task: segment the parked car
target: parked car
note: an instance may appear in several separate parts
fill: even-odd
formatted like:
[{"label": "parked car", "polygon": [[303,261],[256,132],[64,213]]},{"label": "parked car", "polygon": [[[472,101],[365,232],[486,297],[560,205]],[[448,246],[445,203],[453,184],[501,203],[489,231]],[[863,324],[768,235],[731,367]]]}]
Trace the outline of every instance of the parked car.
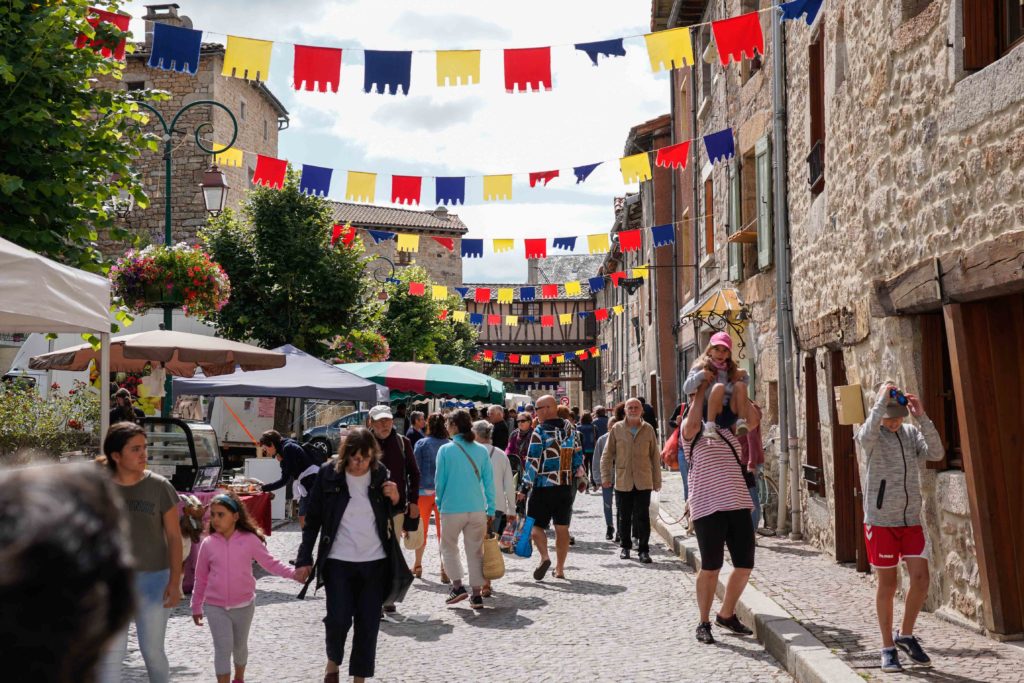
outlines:
[{"label": "parked car", "polygon": [[368,417],[368,411],[355,411],[328,424],[314,427],[302,433],[302,442],[310,442],[328,448],[330,453],[337,453],[342,431],[347,427],[364,425]]}]

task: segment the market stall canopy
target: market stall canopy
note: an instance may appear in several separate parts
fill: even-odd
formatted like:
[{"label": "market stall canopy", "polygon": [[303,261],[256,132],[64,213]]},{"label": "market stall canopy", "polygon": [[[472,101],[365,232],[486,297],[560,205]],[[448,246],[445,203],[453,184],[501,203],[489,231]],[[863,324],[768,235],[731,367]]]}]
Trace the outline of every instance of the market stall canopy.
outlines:
[{"label": "market stall canopy", "polygon": [[110,281],[104,277],[62,265],[4,239],[0,239],[0,331],[29,333],[70,332],[110,332]]},{"label": "market stall canopy", "polygon": [[371,381],[387,386],[391,391],[391,400],[424,397],[455,398],[499,404],[503,403],[505,392],[501,382],[487,375],[457,366],[408,362],[341,363],[337,366]]},{"label": "market stall canopy", "polygon": [[[162,363],[168,374],[181,377],[192,377],[199,367],[207,377],[233,373],[238,365],[246,371],[284,367],[286,359],[283,353],[221,338],[176,331],[156,330],[111,338],[110,343],[110,370],[116,372],[137,372],[143,370],[147,362],[155,366]],[[90,361],[98,358],[99,352],[87,344],[36,356],[30,359],[31,369],[80,371],[87,369]]]},{"label": "market stall canopy", "polygon": [[279,368],[241,373],[237,372],[211,377],[197,376],[191,379],[175,379],[172,384],[172,395],[233,396],[265,396],[346,401],[360,401],[372,404],[389,401],[389,388],[341,368],[324,362],[291,345],[284,345],[273,350],[283,354],[286,359],[285,365]]}]

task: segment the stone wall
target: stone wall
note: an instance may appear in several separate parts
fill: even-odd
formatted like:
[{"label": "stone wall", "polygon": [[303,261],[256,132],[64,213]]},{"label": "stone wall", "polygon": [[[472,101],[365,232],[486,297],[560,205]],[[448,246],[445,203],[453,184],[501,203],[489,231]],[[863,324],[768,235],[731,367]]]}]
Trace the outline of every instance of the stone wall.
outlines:
[{"label": "stone wall", "polygon": [[[435,233],[433,235],[454,238],[454,250],[450,252],[435,241],[429,238],[429,234],[410,228],[400,228],[403,233],[420,233],[419,252],[400,254],[396,251],[396,240],[390,240],[377,244],[365,234],[361,235],[368,258],[377,255],[390,259],[398,270],[405,265],[417,265],[426,269],[433,283],[453,288],[463,284],[462,278],[463,274],[461,252],[461,238],[452,233]],[[371,263],[371,271],[375,267]]]}]

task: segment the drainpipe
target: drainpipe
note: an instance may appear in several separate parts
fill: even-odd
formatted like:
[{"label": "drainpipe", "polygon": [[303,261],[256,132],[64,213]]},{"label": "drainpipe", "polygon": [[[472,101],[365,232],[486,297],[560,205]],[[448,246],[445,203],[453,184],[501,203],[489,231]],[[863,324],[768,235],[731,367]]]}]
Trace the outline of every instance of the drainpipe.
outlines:
[{"label": "drainpipe", "polygon": [[[699,144],[690,144],[691,160],[690,164],[692,183],[692,212],[690,218],[693,238],[692,242],[694,266],[693,271],[693,295],[696,301],[700,296],[701,290],[701,270],[699,265],[701,261],[700,250],[700,237],[701,231],[699,226],[698,213],[700,190],[698,167],[699,157]],[[691,139],[696,139],[698,123],[697,116],[696,65],[691,63],[688,87],[690,94],[690,115],[691,119],[690,134]]]},{"label": "drainpipe", "polygon": [[[671,381],[674,388],[676,405],[678,405],[680,392],[678,360],[679,352],[679,327],[678,318],[680,305],[679,296],[680,291],[679,268],[674,266],[671,270],[672,276],[672,300],[671,309],[673,317],[672,332],[672,340],[673,354],[676,360],[673,376]],[[672,71],[669,79],[670,95],[670,145],[677,144],[676,125],[677,110],[676,101],[676,93],[678,89],[677,78],[677,71]],[[676,233],[678,176],[674,168],[670,169],[671,215],[673,223],[673,233]],[[681,7],[681,0],[676,0],[671,8],[667,28],[674,28],[678,19],[678,14]],[[679,254],[679,240],[674,239],[672,246],[672,263],[676,266],[680,265]],[[658,424],[664,424],[664,414]],[[663,412],[668,407],[662,407]]]},{"label": "drainpipe", "polygon": [[773,76],[772,80],[773,102],[773,130],[774,202],[776,281],[776,313],[777,335],[779,428],[779,504],[778,517],[780,534],[787,530],[787,503],[792,513],[791,538],[800,539],[802,527],[799,478],[799,461],[792,365],[793,352],[790,279],[789,274],[787,174],[787,118],[785,80],[785,44],[780,12],[772,11]]}]

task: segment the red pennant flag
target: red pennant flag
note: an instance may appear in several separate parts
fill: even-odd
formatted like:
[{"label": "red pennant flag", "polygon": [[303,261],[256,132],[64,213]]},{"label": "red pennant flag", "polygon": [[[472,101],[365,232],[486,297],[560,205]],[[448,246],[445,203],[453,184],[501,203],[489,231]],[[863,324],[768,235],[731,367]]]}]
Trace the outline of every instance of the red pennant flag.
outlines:
[{"label": "red pennant flag", "polygon": [[597,353],[597,348],[596,346],[589,348],[589,353],[592,355],[596,353]]},{"label": "red pennant flag", "polygon": [[753,59],[756,50],[761,56],[765,54],[764,38],[758,12],[753,12],[726,19],[712,22],[712,29],[721,64],[726,67],[730,58],[739,63],[745,55],[747,59]]},{"label": "red pennant flag", "polygon": [[541,321],[542,327],[554,327],[554,315],[541,315]]},{"label": "red pennant flag", "polygon": [[530,188],[535,187],[538,183],[542,183],[545,187],[552,179],[559,177],[559,170],[553,170],[551,171],[537,172],[529,173],[529,178]]},{"label": "red pennant flag", "polygon": [[277,189],[282,189],[287,170],[287,161],[285,160],[257,154],[257,162],[252,180],[253,185],[261,185]]},{"label": "red pennant flag", "polygon": [[491,299],[491,294],[489,288],[476,288],[474,294],[474,298],[475,302],[480,303],[489,303]]},{"label": "red pennant flag", "polygon": [[494,354],[495,353],[491,350],[487,350],[483,351],[484,359],[489,361],[493,360]]},{"label": "red pennant flag", "polygon": [[668,147],[660,148],[656,154],[655,165],[659,167],[685,169],[687,164],[689,154],[690,140],[685,141]]},{"label": "red pennant flag", "polygon": [[547,241],[545,237],[540,239],[525,239],[525,257],[528,259],[542,259],[547,257]]},{"label": "red pennant flag", "polygon": [[478,352],[479,353],[474,354],[473,359],[475,361],[480,361],[482,358],[482,354]]},{"label": "red pennant flag", "polygon": [[[82,48],[88,46],[95,51],[99,51],[104,58],[112,57],[119,61],[124,61],[125,53],[126,38],[122,38],[118,43],[111,45],[99,37],[90,38],[84,35],[79,35],[75,43],[75,48]],[[120,14],[90,7],[88,13],[87,21],[94,29],[101,23],[110,23],[123,32],[128,32],[131,16],[124,14]]]},{"label": "red pennant flag", "polygon": [[422,178],[417,176],[392,176],[392,194],[391,199],[392,203],[398,203],[419,204],[421,192]]},{"label": "red pennant flag", "polygon": [[621,280],[626,277],[626,273],[622,271],[618,271],[610,274],[608,276],[611,280],[614,286],[619,286]]},{"label": "red pennant flag", "polygon": [[332,48],[295,45],[294,53],[293,86],[296,90],[301,90],[325,92],[329,89],[334,93],[338,92],[342,59],[342,49]]},{"label": "red pennant flag", "polygon": [[641,249],[642,237],[640,229],[636,229],[619,232],[618,234],[620,247],[623,252],[638,251]]},{"label": "red pennant flag", "polygon": [[550,56],[550,47],[539,48],[505,49],[504,56],[505,87],[508,92],[513,93],[517,84],[520,92],[526,92],[530,86],[538,92],[542,87],[549,91],[552,86]]},{"label": "red pennant flag", "polygon": [[582,351],[577,353],[577,358],[580,360],[584,360],[588,359],[589,355],[586,351]]},{"label": "red pennant flag", "polygon": [[516,354],[509,354],[508,358],[510,363],[513,364],[518,364],[520,361],[520,355]]},{"label": "red pennant flag", "polygon": [[408,294],[415,296],[421,296],[425,295],[425,284],[418,282],[410,282],[409,287]]},{"label": "red pennant flag", "polygon": [[338,224],[334,224],[332,230],[330,241],[331,246],[333,247],[341,236],[344,226]]},{"label": "red pennant flag", "polygon": [[600,321],[604,321],[608,319],[609,315],[607,308],[601,308],[594,311],[595,320]]},{"label": "red pennant flag", "polygon": [[552,357],[551,355],[547,355],[547,359],[545,360],[542,359],[543,364],[546,365],[551,365],[553,361]]},{"label": "red pennant flag", "polygon": [[445,321],[448,317],[448,313],[449,313],[448,309],[441,309],[441,310],[438,315],[439,320]]},{"label": "red pennant flag", "polygon": [[454,252],[454,242],[453,238],[435,237],[431,238],[450,252]]},{"label": "red pennant flag", "polygon": [[542,286],[541,294],[543,298],[557,298],[558,294],[558,284],[548,284]]},{"label": "red pennant flag", "polygon": [[492,326],[501,325],[501,316],[498,314],[489,314],[487,317],[487,324]]},{"label": "red pennant flag", "polygon": [[343,245],[347,247],[351,245],[356,235],[356,229],[348,225],[335,224],[332,229],[331,242],[331,247],[335,246],[336,242],[340,239]]}]

